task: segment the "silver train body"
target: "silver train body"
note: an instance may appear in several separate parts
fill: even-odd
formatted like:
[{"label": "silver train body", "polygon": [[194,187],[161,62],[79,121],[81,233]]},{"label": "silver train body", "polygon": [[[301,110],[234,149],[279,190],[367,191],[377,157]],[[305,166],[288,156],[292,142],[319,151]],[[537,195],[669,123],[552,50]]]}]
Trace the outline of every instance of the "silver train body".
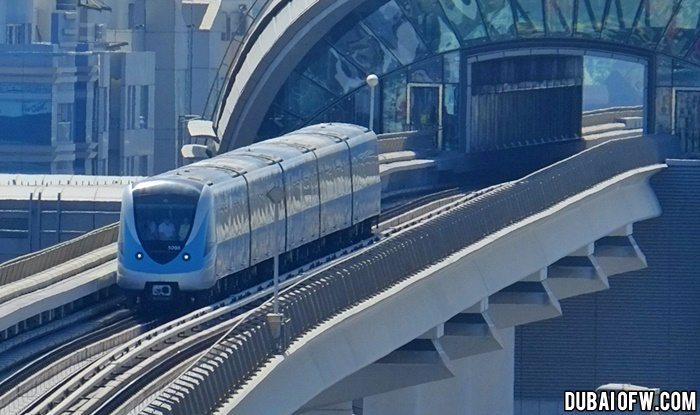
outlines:
[{"label": "silver train body", "polygon": [[[250,268],[273,257],[277,251],[289,253],[343,230],[364,225],[376,219],[380,212],[380,188],[376,135],[364,127],[335,123],[310,126],[283,136],[258,143],[146,179],[126,189],[123,196],[119,245],[117,283],[125,291],[151,297],[169,297],[176,292],[195,292],[212,289],[220,279]],[[282,190],[282,199],[276,208],[269,194],[275,188]]]}]

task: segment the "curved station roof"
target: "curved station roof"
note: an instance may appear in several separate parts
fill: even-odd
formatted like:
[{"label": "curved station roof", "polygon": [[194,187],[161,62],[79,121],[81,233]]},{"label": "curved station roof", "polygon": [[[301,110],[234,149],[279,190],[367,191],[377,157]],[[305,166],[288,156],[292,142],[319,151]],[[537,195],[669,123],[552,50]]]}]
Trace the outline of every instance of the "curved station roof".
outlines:
[{"label": "curved station roof", "polygon": [[[268,111],[264,118],[258,116],[255,122],[232,133],[223,134],[222,151],[244,144],[257,132],[257,137],[268,137],[314,122],[331,120],[351,121],[368,101],[369,92],[364,79],[370,72],[381,76],[380,89],[403,87],[398,81],[392,83],[392,77],[403,71],[409,71],[403,84],[413,82],[459,83],[467,79],[460,72],[459,58],[508,49],[551,47],[582,51],[593,50],[630,55],[645,59],[655,56],[669,57],[669,66],[683,67],[699,78],[700,50],[700,0],[380,0],[368,0],[346,9],[336,21],[324,25],[309,19],[302,25],[310,35],[302,41],[296,36],[294,53],[304,58],[290,65],[254,71],[276,70],[283,73],[284,80],[269,83],[266,93],[275,97],[256,108],[256,112]],[[309,6],[308,13],[323,15],[323,7]],[[252,75],[250,79],[261,80],[259,76]],[[337,0],[338,5],[349,1]],[[277,42],[287,41],[281,36]]]}]

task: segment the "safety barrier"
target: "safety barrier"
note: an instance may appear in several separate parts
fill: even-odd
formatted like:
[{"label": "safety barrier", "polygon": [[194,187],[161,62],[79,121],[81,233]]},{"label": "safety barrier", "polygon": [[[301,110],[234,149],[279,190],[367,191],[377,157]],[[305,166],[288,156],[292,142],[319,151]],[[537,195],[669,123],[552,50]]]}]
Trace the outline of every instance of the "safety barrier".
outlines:
[{"label": "safety barrier", "polygon": [[78,237],[42,250],[19,257],[0,265],[0,286],[15,282],[63,263],[69,260],[116,242],[118,237],[119,224],[115,223],[90,232]]},{"label": "safety barrier", "polygon": [[[448,256],[496,232],[624,172],[662,162],[676,152],[678,142],[670,137],[648,137],[610,141],[584,151],[520,179],[468,200],[459,206],[427,222],[378,243],[371,248],[317,273],[280,295],[280,312],[290,319],[284,328],[283,344],[288,344],[338,313],[366,300]],[[168,413],[177,414],[208,413],[229,396],[237,391],[278,352],[266,315],[273,310],[268,303],[254,311],[212,348],[191,368],[164,391],[143,413]]]},{"label": "safety barrier", "polygon": [[420,131],[414,130],[405,132],[387,133],[378,135],[378,150],[380,154],[409,150],[430,150],[436,148],[436,130],[426,130]]}]

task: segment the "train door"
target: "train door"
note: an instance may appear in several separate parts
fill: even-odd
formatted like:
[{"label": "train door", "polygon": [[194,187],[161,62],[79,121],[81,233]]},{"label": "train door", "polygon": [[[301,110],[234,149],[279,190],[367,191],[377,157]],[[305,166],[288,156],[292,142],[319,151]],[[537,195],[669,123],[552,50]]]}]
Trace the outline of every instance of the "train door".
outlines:
[{"label": "train door", "polygon": [[700,153],[700,90],[696,89],[687,89],[676,89],[674,93],[674,119],[673,126],[674,134],[681,138],[681,147],[684,152],[695,153]]},{"label": "train door", "polygon": [[411,130],[434,130],[436,134],[437,148],[442,149],[443,87],[441,84],[418,83],[408,83],[407,88],[407,118],[406,122]]}]

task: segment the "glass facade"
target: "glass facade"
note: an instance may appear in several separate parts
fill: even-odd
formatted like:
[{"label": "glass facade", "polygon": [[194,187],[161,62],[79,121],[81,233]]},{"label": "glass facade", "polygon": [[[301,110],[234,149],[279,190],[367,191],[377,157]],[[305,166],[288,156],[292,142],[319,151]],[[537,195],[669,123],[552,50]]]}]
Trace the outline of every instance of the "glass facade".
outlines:
[{"label": "glass facade", "polygon": [[[340,22],[309,51],[278,93],[263,122],[259,137],[266,138],[315,122],[342,121],[365,124],[369,118],[369,91],[364,78],[372,72],[380,77],[375,104],[375,131],[393,132],[411,128],[415,117],[409,113],[421,104],[412,105],[413,92],[442,107],[435,127],[442,130],[444,147],[456,146],[461,125],[466,126],[466,61],[471,49],[490,42],[515,41],[519,39],[584,39],[626,45],[657,53],[660,62],[666,55],[667,67],[657,69],[661,87],[696,86],[698,77],[696,63],[700,64],[700,0],[369,0]],[[620,70],[636,105],[644,91],[645,74],[641,65],[630,74]],[[602,96],[605,88],[584,86],[584,107],[593,108],[589,104]],[[656,102],[665,102],[672,90],[657,89]],[[668,129],[673,118],[668,107]],[[663,113],[657,120],[657,125],[664,124]],[[621,101],[617,105],[632,105]]]},{"label": "glass facade", "polygon": [[641,63],[611,58],[592,56],[585,56],[584,63],[583,110],[585,111],[616,107],[640,107],[644,106],[645,90],[645,66]]},{"label": "glass facade", "polygon": [[52,119],[52,88],[51,84],[17,83],[2,82],[0,86],[0,142],[8,144],[51,145]]}]

